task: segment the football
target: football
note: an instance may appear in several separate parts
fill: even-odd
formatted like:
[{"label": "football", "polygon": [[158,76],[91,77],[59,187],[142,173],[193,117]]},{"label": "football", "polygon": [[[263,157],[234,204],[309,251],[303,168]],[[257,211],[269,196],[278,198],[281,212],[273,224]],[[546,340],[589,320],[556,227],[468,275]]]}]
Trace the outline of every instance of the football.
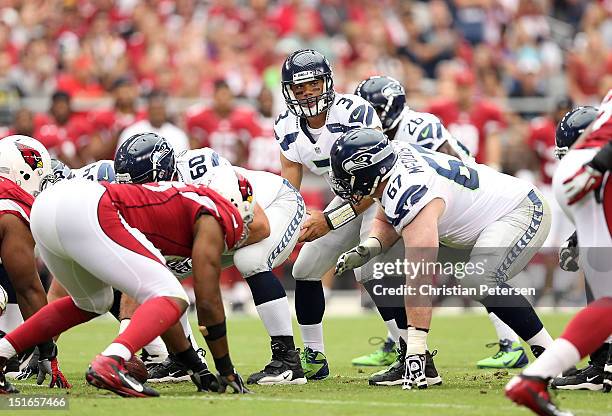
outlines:
[{"label": "football", "polygon": [[0,316],[3,314],[6,309],[6,307],[8,303],[8,295],[4,288],[0,285]]},{"label": "football", "polygon": [[147,370],[144,364],[140,358],[135,355],[133,355],[131,359],[125,362],[125,366],[129,374],[141,383],[145,383],[148,379],[149,375]]}]

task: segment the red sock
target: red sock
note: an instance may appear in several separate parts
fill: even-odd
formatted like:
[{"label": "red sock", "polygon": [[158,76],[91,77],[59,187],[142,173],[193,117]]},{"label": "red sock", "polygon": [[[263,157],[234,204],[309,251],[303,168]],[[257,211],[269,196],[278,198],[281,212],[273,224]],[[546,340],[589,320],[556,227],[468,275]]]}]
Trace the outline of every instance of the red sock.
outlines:
[{"label": "red sock", "polygon": [[78,308],[70,297],[67,296],[56,300],[48,304],[43,307],[13,331],[6,335],[6,339],[8,340],[18,353],[23,351],[30,347],[47,341],[67,330],[75,326],[88,321],[99,315]]},{"label": "red sock", "polygon": [[612,297],[605,297],[592,302],[579,312],[570,322],[567,326],[561,337],[572,343],[579,352],[582,358],[599,348],[602,344],[612,333],[612,320],[610,317],[612,314]]},{"label": "red sock", "polygon": [[118,336],[113,342],[122,344],[133,354],[151,342],[155,338],[163,333],[179,320],[182,312],[178,307],[175,302],[165,297],[156,297],[148,300],[138,307],[125,331]]}]

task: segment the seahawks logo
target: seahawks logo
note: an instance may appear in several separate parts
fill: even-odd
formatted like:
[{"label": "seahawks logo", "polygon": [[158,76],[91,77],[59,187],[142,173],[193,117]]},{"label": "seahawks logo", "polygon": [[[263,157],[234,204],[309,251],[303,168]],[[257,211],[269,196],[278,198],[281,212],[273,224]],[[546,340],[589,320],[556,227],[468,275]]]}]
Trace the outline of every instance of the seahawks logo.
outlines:
[{"label": "seahawks logo", "polygon": [[361,153],[343,162],[343,168],[347,173],[351,173],[355,170],[361,169],[372,165],[372,160],[374,155],[367,153]]},{"label": "seahawks logo", "polygon": [[[171,149],[169,144],[164,140],[159,140],[155,145],[150,157],[152,164],[154,170],[158,170],[157,169],[160,164],[160,161],[170,154],[172,150]],[[162,177],[157,177],[158,180],[169,179]]]},{"label": "seahawks logo", "polygon": [[393,97],[402,95],[406,95],[404,89],[399,82],[391,82],[382,88],[381,93],[384,97],[388,100]]}]

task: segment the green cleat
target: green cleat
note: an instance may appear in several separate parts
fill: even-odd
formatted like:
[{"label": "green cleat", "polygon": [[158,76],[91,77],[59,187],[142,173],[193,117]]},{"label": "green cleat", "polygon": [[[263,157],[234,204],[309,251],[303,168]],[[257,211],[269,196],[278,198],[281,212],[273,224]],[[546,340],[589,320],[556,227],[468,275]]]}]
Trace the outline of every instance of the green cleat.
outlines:
[{"label": "green cleat", "polygon": [[388,338],[384,341],[380,338],[376,337],[370,339],[370,344],[373,345],[379,344],[372,341],[375,340],[380,340],[384,342],[383,346],[369,354],[358,357],[352,360],[352,365],[357,366],[388,366],[394,363],[396,358],[395,343],[392,339]]},{"label": "green cleat", "polygon": [[492,343],[485,345],[488,347],[499,345],[499,351],[492,356],[481,360],[477,362],[477,368],[504,368],[508,369],[525,367],[529,362],[529,361],[524,349],[519,342],[513,342],[507,339],[498,341],[498,343]]},{"label": "green cleat", "polygon": [[300,354],[300,358],[305,377],[309,380],[323,380],[329,376],[329,369],[326,357],[322,352],[315,351],[306,346]]}]

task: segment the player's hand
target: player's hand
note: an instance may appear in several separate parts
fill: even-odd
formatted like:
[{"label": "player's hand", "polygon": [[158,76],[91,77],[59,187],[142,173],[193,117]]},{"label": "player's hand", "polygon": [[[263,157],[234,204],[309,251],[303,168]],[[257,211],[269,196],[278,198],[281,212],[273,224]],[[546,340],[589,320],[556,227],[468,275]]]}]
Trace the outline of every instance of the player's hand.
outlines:
[{"label": "player's hand", "polygon": [[604,367],[603,382],[603,392],[605,393],[609,393],[612,389],[612,364],[608,363],[606,363]]},{"label": "player's hand", "polygon": [[402,387],[405,390],[411,390],[415,386],[419,389],[424,389],[428,387],[425,372],[425,366],[426,358],[425,354],[406,355],[405,366],[404,381]]},{"label": "player's hand", "polygon": [[572,205],[580,200],[590,192],[600,187],[603,179],[603,174],[586,163],[572,176],[563,182],[563,186],[564,192],[568,200],[568,205]]},{"label": "player's hand", "polygon": [[316,210],[312,211],[307,210],[307,213],[309,216],[300,229],[303,229],[299,238],[299,242],[308,242],[313,241],[327,234],[330,230],[328,224],[322,211]]},{"label": "player's hand", "polygon": [[337,261],[334,274],[335,276],[339,276],[346,271],[361,267],[365,264],[372,258],[379,254],[381,251],[381,244],[379,240],[370,236],[368,239],[356,246],[340,255]]},{"label": "player's hand", "polygon": [[220,383],[218,378],[212,373],[207,369],[206,369],[196,373],[190,372],[190,377],[192,381],[196,386],[199,392],[204,391],[209,392],[207,391],[219,392],[220,388]]},{"label": "player's hand", "polygon": [[234,372],[234,373],[227,376],[220,376],[220,386],[219,393],[224,393],[228,387],[232,389],[234,394],[248,394],[252,393],[246,386],[246,385],[241,377],[238,373]]},{"label": "player's hand", "polygon": [[577,237],[575,231],[565,242],[559,249],[559,264],[560,268],[566,271],[573,272],[577,272],[579,269],[578,261],[579,257],[579,250],[577,246]]},{"label": "player's hand", "polygon": [[49,387],[51,388],[55,387],[62,388],[71,388],[70,384],[59,368],[59,364],[57,358],[57,347],[54,343],[51,351],[47,352],[40,351],[40,354],[38,362],[38,369],[37,384],[41,385],[48,374],[50,377]]}]

